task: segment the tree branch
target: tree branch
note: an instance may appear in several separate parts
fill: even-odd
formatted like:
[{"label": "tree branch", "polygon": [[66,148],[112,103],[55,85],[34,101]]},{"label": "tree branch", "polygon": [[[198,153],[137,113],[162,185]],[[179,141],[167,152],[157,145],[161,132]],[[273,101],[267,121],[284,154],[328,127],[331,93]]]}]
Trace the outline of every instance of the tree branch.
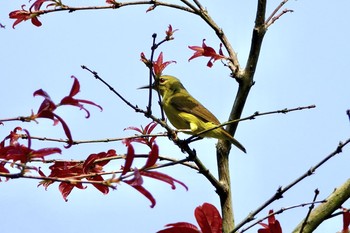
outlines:
[{"label": "tree branch", "polygon": [[[250,89],[253,84],[253,79],[257,64],[261,48],[261,45],[266,31],[265,24],[266,0],[258,0],[257,10],[256,14],[255,25],[253,32],[250,51],[246,67],[243,71],[239,69],[235,71],[234,75],[239,84],[238,91],[229,117],[229,121],[240,118],[248,96]],[[224,191],[220,196],[223,220],[223,232],[231,232],[234,228],[234,221],[232,200],[229,164],[229,154],[231,149],[231,145],[228,141],[219,140],[217,147],[217,163],[220,182],[229,188]],[[238,124],[238,123],[231,124],[226,127],[227,131],[234,137]],[[230,54],[231,58],[233,61],[237,59],[235,54]]]}]

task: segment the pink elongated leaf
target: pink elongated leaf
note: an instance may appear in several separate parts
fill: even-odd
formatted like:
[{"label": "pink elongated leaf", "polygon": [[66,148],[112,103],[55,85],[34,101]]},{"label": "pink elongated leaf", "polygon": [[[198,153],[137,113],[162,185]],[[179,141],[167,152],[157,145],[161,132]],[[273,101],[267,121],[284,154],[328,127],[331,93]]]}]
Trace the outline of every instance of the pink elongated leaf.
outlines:
[{"label": "pink elongated leaf", "polygon": [[153,62],[153,70],[156,77],[160,77],[161,76],[163,71],[168,65],[172,63],[176,63],[176,61],[167,61],[163,62],[163,52],[161,52],[158,57],[156,61]]},{"label": "pink elongated leaf", "polygon": [[44,100],[39,108],[37,115],[44,111],[54,111],[57,107],[55,103],[53,102],[51,98],[48,94],[48,93],[41,89],[38,90],[33,93],[34,98],[36,96],[40,96],[44,98]]},{"label": "pink elongated leaf", "polygon": [[[105,195],[109,193],[109,187],[105,185],[101,184],[91,184],[102,193]],[[99,175],[100,176],[95,176],[88,178],[87,179],[87,180],[92,181],[99,181],[103,182],[104,181],[103,177]]]},{"label": "pink elongated leaf", "polygon": [[41,148],[43,149],[36,150],[31,152],[30,156],[31,160],[33,158],[40,158],[44,160],[44,158],[45,156],[50,155],[56,153],[62,154],[61,153],[61,149],[59,148]]},{"label": "pink elongated leaf", "polygon": [[75,76],[72,75],[71,78],[75,79],[74,80],[71,90],[68,96],[65,96],[61,101],[59,105],[69,105],[78,107],[86,112],[86,118],[89,118],[90,116],[90,112],[86,109],[82,103],[92,105],[98,107],[102,112],[103,108],[99,105],[98,105],[91,101],[87,100],[79,99],[75,99],[74,96],[80,92],[80,84],[78,80]]},{"label": "pink elongated leaf", "polygon": [[153,143],[151,150],[149,153],[148,159],[147,159],[146,163],[143,168],[147,168],[151,167],[155,165],[159,157],[159,148],[157,144],[155,143]]},{"label": "pink elongated leaf", "polygon": [[134,177],[132,179],[126,180],[122,180],[126,183],[132,186],[142,186],[143,182],[143,179],[141,175],[139,170],[136,168],[134,168]]},{"label": "pink elongated leaf", "polygon": [[72,75],[71,78],[75,79],[74,80],[69,96],[73,97],[74,96],[78,93],[79,93],[80,89],[80,84],[78,80],[75,76]]},{"label": "pink elongated leaf", "polygon": [[125,128],[124,131],[127,130],[133,130],[138,132],[142,134],[143,132],[140,128],[132,126]]},{"label": "pink elongated leaf", "polygon": [[190,223],[184,222],[180,222],[176,223],[168,224],[164,227],[169,227],[167,228],[157,232],[158,233],[200,233],[200,230],[194,225]]},{"label": "pink elongated leaf", "polygon": [[80,189],[84,189],[87,188],[81,185],[83,184],[79,183],[74,185],[69,183],[63,182],[61,182],[59,186],[59,190],[61,193],[65,201],[67,202],[68,200],[67,198],[75,186],[76,187]]},{"label": "pink elongated leaf", "polygon": [[349,232],[350,218],[350,213],[348,209],[343,208],[343,228],[341,232],[342,233],[349,233],[350,231]]},{"label": "pink elongated leaf", "polygon": [[269,211],[268,224],[263,223],[259,223],[260,225],[264,227],[265,228],[258,229],[258,233],[282,233],[282,229],[278,220],[275,219],[275,215],[272,213],[274,213],[272,209],[270,210]]},{"label": "pink elongated leaf", "polygon": [[97,154],[90,154],[83,164],[83,171],[85,174],[102,172],[103,170],[103,166],[104,166],[110,162],[110,160],[106,160],[98,162],[95,161],[99,159],[109,158],[115,156],[116,156],[116,151],[112,149],[111,149],[106,152],[101,152]]},{"label": "pink elongated leaf", "polygon": [[73,139],[69,128],[65,121],[59,116],[57,114],[53,113],[52,113],[58,120],[61,123],[64,130],[66,137],[67,135],[68,141],[68,145],[64,146],[66,148],[70,148],[73,144]]},{"label": "pink elongated leaf", "polygon": [[40,89],[36,91],[33,93],[33,96],[41,96],[45,98],[46,99],[51,100],[51,99],[47,92],[46,92],[42,89]]},{"label": "pink elongated leaf", "polygon": [[156,201],[150,192],[142,186],[143,182],[142,176],[137,168],[135,168],[134,171],[134,178],[133,178],[129,180],[123,180],[124,182],[128,184],[132,187],[136,189],[138,191],[148,199],[151,201],[151,206],[149,207],[153,208],[155,206],[156,202]]},{"label": "pink elongated leaf", "polygon": [[91,101],[79,99],[74,99],[74,98],[70,96],[66,96],[61,100],[60,105],[69,105],[78,107],[86,112],[86,116],[84,117],[89,118],[90,116],[90,112],[86,109],[82,103],[89,104],[98,107],[102,112],[103,108],[99,105],[98,105]]},{"label": "pink elongated leaf", "polygon": [[169,184],[170,184],[172,189],[176,189],[175,182],[181,185],[188,191],[188,187],[182,182],[170,176],[163,173],[162,173],[155,171],[140,171],[140,173],[143,177],[144,176],[155,179],[160,180]]},{"label": "pink elongated leaf", "polygon": [[122,173],[121,175],[125,175],[128,171],[129,172],[133,162],[135,156],[135,152],[133,147],[130,143],[127,147],[127,153],[126,157],[125,162]]},{"label": "pink elongated leaf", "polygon": [[156,205],[156,201],[150,192],[142,186],[131,186],[134,188],[138,191],[148,199],[149,199],[151,203],[150,207],[152,208]]},{"label": "pink elongated leaf", "polygon": [[[152,148],[152,146],[157,136],[154,136],[150,138],[148,137],[139,137],[124,139],[123,142],[126,146],[127,145],[133,142],[141,143],[146,145]],[[147,135],[151,134],[154,129],[157,125],[157,123],[155,122],[151,122],[144,127],[146,128],[144,128],[141,126],[140,128],[132,126],[126,128],[123,130],[133,130],[143,135]]]},{"label": "pink elongated leaf", "polygon": [[154,129],[158,124],[157,122],[152,122],[148,124],[147,124],[144,131],[145,131],[146,134],[151,134]]},{"label": "pink elongated leaf", "polygon": [[[6,162],[2,161],[0,163],[0,171],[1,173],[5,173],[8,174],[9,172],[9,171],[6,167],[5,169]],[[10,180],[9,179],[8,176],[5,180],[6,181]],[[0,177],[0,182],[2,182],[2,180]]]},{"label": "pink elongated leaf", "polygon": [[198,206],[195,210],[195,217],[201,229],[202,233],[221,233],[222,231],[222,220],[219,212],[214,205],[208,203],[204,203],[202,206]]}]

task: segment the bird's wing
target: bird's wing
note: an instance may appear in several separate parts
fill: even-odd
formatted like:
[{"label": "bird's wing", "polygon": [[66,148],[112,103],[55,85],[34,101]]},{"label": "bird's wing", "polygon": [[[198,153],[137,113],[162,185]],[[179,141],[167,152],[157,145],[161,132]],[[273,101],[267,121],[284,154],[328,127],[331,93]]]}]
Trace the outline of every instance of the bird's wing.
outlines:
[{"label": "bird's wing", "polygon": [[200,103],[192,97],[191,96],[192,100],[189,99],[177,94],[173,95],[170,101],[172,106],[176,108],[177,110],[181,112],[185,112],[193,115],[199,118],[205,122],[211,122],[217,125],[221,124],[220,123],[218,119],[207,109]]}]

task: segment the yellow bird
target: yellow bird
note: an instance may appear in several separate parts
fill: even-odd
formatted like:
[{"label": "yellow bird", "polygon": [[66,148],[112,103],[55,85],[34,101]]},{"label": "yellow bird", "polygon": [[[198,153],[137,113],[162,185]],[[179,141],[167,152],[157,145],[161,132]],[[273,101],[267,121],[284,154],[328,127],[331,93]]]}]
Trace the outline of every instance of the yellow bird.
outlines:
[{"label": "yellow bird", "polygon": [[[175,77],[167,75],[163,75],[157,79],[151,87],[159,92],[162,97],[162,105],[165,113],[168,119],[175,128],[191,135],[195,135],[201,132],[215,127],[221,124],[219,120],[199,102],[189,94],[180,81]],[[209,131],[198,136],[203,137],[207,137],[225,140],[229,141],[241,150],[246,153],[244,146],[235,139],[224,129],[221,127]],[[141,88],[150,88],[149,85]]]}]

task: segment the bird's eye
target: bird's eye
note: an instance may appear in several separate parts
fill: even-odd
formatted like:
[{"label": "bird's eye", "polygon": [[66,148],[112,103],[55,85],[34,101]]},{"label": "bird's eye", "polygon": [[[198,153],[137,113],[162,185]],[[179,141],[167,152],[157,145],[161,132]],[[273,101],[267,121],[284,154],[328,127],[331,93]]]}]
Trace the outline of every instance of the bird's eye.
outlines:
[{"label": "bird's eye", "polygon": [[165,81],[165,79],[164,78],[160,78],[159,81],[159,83],[164,83]]}]

